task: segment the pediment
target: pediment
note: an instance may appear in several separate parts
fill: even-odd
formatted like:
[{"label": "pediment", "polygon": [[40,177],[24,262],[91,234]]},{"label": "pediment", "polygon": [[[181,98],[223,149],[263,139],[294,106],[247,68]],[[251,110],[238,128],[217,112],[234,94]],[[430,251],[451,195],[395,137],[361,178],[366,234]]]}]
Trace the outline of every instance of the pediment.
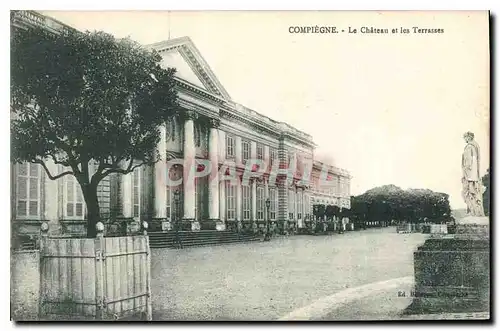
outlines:
[{"label": "pediment", "polygon": [[188,82],[210,93],[214,94],[227,100],[230,100],[230,96],[217,78],[212,70],[203,58],[189,37],[183,37],[165,41],[150,45],[148,47],[156,49],[162,57],[161,67],[173,67],[177,69],[176,76],[180,79]]}]

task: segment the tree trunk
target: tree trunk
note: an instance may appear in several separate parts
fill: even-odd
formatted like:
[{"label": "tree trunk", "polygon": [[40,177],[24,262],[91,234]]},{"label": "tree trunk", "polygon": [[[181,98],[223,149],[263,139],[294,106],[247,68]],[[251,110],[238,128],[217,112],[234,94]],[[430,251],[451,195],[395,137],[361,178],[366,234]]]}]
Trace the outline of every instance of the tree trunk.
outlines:
[{"label": "tree trunk", "polygon": [[97,186],[90,184],[84,188],[83,187],[83,192],[86,205],[87,209],[87,238],[95,238],[97,234],[96,225],[100,220],[99,206],[97,194]]}]

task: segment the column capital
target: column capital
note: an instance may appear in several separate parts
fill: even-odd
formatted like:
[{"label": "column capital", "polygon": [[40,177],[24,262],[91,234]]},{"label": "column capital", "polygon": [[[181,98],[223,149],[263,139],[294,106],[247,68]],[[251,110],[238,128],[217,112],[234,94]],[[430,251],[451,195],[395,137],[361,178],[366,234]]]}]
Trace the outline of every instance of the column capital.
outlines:
[{"label": "column capital", "polygon": [[192,110],[185,110],[182,115],[185,120],[196,120],[198,117],[198,115],[196,111]]},{"label": "column capital", "polygon": [[220,126],[220,119],[216,118],[210,118],[208,121],[208,123],[210,128],[214,128],[218,129]]}]

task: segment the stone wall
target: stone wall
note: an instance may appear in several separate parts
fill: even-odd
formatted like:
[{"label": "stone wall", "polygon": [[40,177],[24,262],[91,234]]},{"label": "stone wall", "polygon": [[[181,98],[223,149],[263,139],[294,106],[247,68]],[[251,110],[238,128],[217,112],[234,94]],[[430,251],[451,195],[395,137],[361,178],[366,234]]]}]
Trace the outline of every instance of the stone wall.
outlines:
[{"label": "stone wall", "polygon": [[40,284],[39,261],[39,251],[16,251],[11,253],[11,319],[16,321],[27,320],[36,320],[38,316],[39,288]]}]

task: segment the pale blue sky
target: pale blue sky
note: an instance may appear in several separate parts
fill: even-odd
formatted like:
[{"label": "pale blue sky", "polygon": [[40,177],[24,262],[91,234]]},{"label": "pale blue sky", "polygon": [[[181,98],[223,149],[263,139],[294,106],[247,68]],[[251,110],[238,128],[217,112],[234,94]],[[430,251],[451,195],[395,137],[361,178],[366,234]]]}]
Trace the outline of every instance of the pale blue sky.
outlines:
[{"label": "pale blue sky", "polygon": [[[373,187],[386,184],[394,184],[403,188],[426,188],[450,194],[452,208],[464,208],[460,195],[461,155],[464,145],[462,133],[473,130],[482,149],[481,174],[485,173],[489,163],[489,79],[488,24],[486,12],[415,13],[403,12],[301,12],[171,12],[122,12],[44,12],[78,29],[103,30],[119,37],[129,36],[144,45],[168,39],[169,29],[172,38],[188,35],[192,39],[221,82],[234,100],[275,119],[287,122],[311,134],[318,145],[317,153],[337,166],[348,169],[352,175],[352,194],[359,194]],[[289,34],[288,27],[297,25],[304,26],[316,25],[335,26],[341,28],[371,26],[390,29],[402,27],[443,28],[445,33],[438,35],[351,35]]]}]

